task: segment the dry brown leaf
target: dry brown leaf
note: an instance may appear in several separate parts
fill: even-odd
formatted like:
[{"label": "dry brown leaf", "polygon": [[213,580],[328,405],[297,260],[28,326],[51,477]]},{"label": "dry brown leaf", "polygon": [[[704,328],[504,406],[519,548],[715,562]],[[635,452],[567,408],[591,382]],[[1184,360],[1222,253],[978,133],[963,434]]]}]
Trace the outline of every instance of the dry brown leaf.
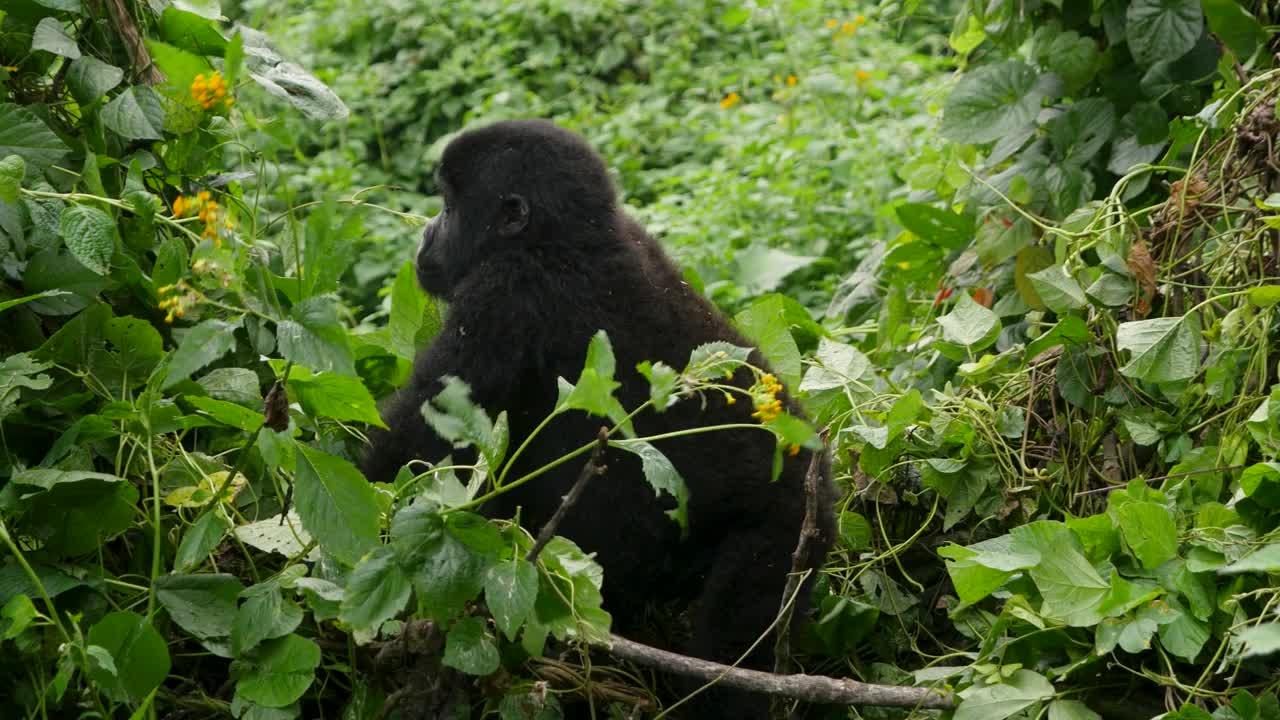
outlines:
[{"label": "dry brown leaf", "polygon": [[1135,306],[1135,310],[1140,317],[1144,317],[1151,312],[1151,302],[1156,290],[1156,279],[1157,269],[1156,264],[1148,249],[1145,241],[1139,240],[1131,247],[1127,262],[1127,267],[1133,275],[1140,292],[1140,296]]}]

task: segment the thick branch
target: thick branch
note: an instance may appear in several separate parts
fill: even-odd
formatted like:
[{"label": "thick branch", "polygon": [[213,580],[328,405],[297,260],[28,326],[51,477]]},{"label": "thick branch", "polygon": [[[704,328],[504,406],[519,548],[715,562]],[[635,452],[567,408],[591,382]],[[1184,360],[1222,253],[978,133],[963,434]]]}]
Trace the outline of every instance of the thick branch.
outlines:
[{"label": "thick branch", "polygon": [[165,77],[154,64],[137,24],[126,7],[124,0],[105,0],[104,4],[130,58],[132,69],[146,85],[156,85],[164,81]]},{"label": "thick branch", "polygon": [[862,683],[854,680],[802,674],[781,675],[760,671],[737,668],[661,650],[611,635],[609,652],[616,657],[642,665],[681,675],[707,680],[716,680],[723,686],[755,692],[788,697],[808,702],[845,705],[933,709],[949,709],[955,705],[951,694],[931,689]]},{"label": "thick branch", "polygon": [[527,556],[527,560],[531,563],[535,562],[539,554],[552,537],[566,513],[577,501],[591,477],[603,474],[607,468],[603,461],[608,441],[608,429],[602,426],[598,433],[597,442],[588,461],[583,467],[576,481],[552,516],[543,527]]},{"label": "thick branch", "polygon": [[815,563],[811,557],[813,541],[822,534],[818,526],[819,509],[818,505],[819,487],[824,449],[813,454],[804,479],[805,510],[797,545],[792,556],[791,570],[781,600],[781,617],[778,627],[774,653],[775,659],[774,673],[781,674],[789,672],[791,663],[790,646],[791,625],[796,605],[793,601],[794,596],[800,591],[803,580],[808,577]]}]

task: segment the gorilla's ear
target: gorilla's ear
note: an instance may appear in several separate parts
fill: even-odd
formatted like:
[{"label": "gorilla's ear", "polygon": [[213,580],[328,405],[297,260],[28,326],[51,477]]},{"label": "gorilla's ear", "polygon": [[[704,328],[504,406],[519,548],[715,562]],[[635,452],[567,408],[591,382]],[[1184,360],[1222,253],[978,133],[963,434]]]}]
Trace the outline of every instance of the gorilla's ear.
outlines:
[{"label": "gorilla's ear", "polygon": [[501,201],[498,231],[500,237],[508,238],[517,236],[528,226],[530,210],[527,200],[521,195],[512,193],[504,196]]}]

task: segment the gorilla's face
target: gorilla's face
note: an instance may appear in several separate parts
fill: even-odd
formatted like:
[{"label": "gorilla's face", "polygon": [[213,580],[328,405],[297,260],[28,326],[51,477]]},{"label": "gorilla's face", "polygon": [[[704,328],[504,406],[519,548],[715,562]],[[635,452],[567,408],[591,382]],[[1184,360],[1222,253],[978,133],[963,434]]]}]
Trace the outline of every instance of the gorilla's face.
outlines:
[{"label": "gorilla's face", "polygon": [[461,187],[447,180],[442,171],[438,182],[444,201],[444,208],[426,225],[416,256],[417,277],[420,285],[427,293],[449,300],[458,284],[491,252],[503,243],[518,242],[529,223],[530,207],[523,195],[501,191],[500,185],[491,178],[476,178],[478,184]]}]

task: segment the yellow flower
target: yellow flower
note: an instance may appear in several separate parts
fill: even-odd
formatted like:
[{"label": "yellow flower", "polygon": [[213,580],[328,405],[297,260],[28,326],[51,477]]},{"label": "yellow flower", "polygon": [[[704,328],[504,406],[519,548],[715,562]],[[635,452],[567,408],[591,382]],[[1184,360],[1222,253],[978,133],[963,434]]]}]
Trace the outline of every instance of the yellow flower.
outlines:
[{"label": "yellow flower", "polygon": [[198,105],[207,110],[213,108],[219,100],[223,100],[226,106],[230,107],[231,103],[225,81],[220,72],[216,71],[207,77],[203,74],[199,74],[194,78],[190,88],[192,97]]},{"label": "yellow flower", "polygon": [[725,392],[725,398],[726,404],[730,406],[736,404],[736,399],[731,393]]},{"label": "yellow flower", "polygon": [[855,33],[857,29],[857,27],[854,23],[850,22],[843,22],[840,27],[840,34],[845,35],[851,35]]},{"label": "yellow flower", "polygon": [[857,26],[862,26],[867,22],[867,18],[863,15],[860,14],[854,17],[854,24]]},{"label": "yellow flower", "polygon": [[741,98],[739,94],[735,92],[730,92],[720,103],[720,109],[728,109],[734,106],[740,102]]},{"label": "yellow flower", "polygon": [[787,76],[786,81],[786,85],[789,87],[794,87],[798,81],[797,77],[793,74]]},{"label": "yellow flower", "polygon": [[857,82],[862,83],[867,83],[871,78],[871,74],[867,71],[860,69],[855,72],[855,78]]},{"label": "yellow flower", "polygon": [[799,444],[791,444],[788,449],[788,455],[793,457],[799,454],[800,448]]},{"label": "yellow flower", "polygon": [[174,200],[173,207],[173,215],[175,218],[179,218],[183,216],[188,208],[187,207],[187,201],[181,194]]},{"label": "yellow flower", "polygon": [[833,18],[828,18],[825,23],[825,27],[828,29],[835,29],[839,24],[837,20]]}]

